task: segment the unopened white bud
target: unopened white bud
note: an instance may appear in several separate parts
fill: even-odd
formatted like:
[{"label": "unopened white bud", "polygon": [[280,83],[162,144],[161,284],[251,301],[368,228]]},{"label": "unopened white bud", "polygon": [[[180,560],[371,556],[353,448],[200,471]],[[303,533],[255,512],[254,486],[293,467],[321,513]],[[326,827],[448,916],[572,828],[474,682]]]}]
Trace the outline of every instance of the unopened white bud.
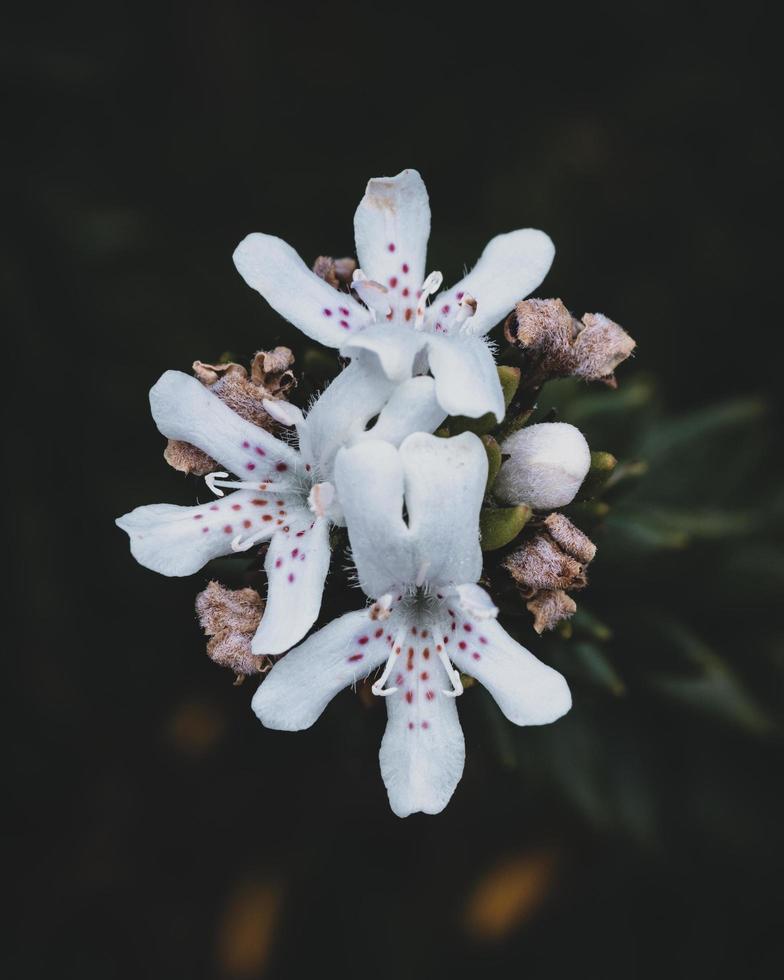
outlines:
[{"label": "unopened white bud", "polygon": [[526,427],[510,436],[501,445],[501,452],[511,457],[503,463],[493,488],[494,494],[503,502],[511,505],[526,504],[537,510],[553,509],[567,505],[573,500],[590,468],[590,450],[582,433],[574,426],[564,423],[541,423]]}]

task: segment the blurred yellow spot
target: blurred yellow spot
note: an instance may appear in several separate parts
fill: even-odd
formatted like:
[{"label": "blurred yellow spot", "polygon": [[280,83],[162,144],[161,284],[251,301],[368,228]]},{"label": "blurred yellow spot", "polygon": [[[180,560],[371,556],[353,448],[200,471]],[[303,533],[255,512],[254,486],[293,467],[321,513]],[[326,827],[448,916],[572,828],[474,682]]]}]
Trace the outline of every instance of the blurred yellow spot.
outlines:
[{"label": "blurred yellow spot", "polygon": [[237,886],[229,896],[218,926],[217,935],[217,958],[221,973],[232,978],[259,977],[266,966],[272,947],[279,918],[281,899],[281,891],[278,885],[267,882],[247,882]]},{"label": "blurred yellow spot", "polygon": [[558,861],[558,854],[553,848],[540,848],[507,858],[491,869],[478,881],[467,900],[464,919],[466,931],[478,939],[497,942],[534,915],[548,895],[554,882]]},{"label": "blurred yellow spot", "polygon": [[169,740],[176,749],[184,754],[195,756],[202,754],[214,746],[223,735],[225,728],[225,721],[220,711],[208,703],[197,701],[188,701],[176,708],[167,725],[167,735]]}]

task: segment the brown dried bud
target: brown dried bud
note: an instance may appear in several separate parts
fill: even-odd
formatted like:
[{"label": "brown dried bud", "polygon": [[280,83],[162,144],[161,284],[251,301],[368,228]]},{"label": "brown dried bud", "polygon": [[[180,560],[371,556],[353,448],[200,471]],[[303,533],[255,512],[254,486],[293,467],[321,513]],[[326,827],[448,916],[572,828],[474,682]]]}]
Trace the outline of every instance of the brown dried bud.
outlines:
[{"label": "brown dried bud", "polygon": [[505,324],[505,334],[508,341],[514,345],[546,357],[553,357],[561,354],[567,350],[573,335],[573,317],[559,298],[546,300],[528,299],[517,304]]},{"label": "brown dried bud", "polygon": [[164,452],[164,459],[171,467],[180,472],[200,477],[214,471],[217,467],[217,463],[210,456],[191,444],[183,441],[169,439]]},{"label": "brown dried bud", "polygon": [[251,364],[251,382],[269,392],[265,397],[272,398],[279,398],[297,383],[291,368],[294,362],[294,355],[289,348],[279,346],[270,351],[260,351],[255,354]]},{"label": "brown dried bud", "polygon": [[577,376],[589,381],[609,379],[617,367],[630,356],[637,344],[624,329],[602,314],[591,314],[587,313],[582,316],[581,327],[572,346],[575,365],[573,373]]},{"label": "brown dried bud", "polygon": [[630,355],[637,344],[620,326],[601,314],[585,314],[581,321],[572,316],[560,299],[539,300],[530,299],[519,302],[505,324],[505,336],[511,344],[524,350],[544,378],[574,376],[590,381],[599,380],[611,385],[616,384],[612,372]]},{"label": "brown dried bud", "polygon": [[546,534],[540,534],[527,542],[504,559],[502,565],[510,574],[524,595],[529,597],[542,589],[576,589],[584,587],[587,582],[582,564],[566,553]]},{"label": "brown dried bud", "polygon": [[260,621],[264,606],[262,599],[254,589],[229,590],[216,581],[211,581],[205,590],[196,597],[196,609],[200,623],[206,635],[211,637],[207,646],[207,655],[217,664],[231,669],[239,677],[262,673],[269,669],[270,663],[267,657],[251,654],[251,641]]},{"label": "brown dried bud", "polygon": [[[254,357],[249,378],[246,368],[236,363],[210,364],[196,360],[192,365],[196,378],[239,415],[244,419],[272,432],[276,424],[263,408],[263,399],[283,398],[285,394],[296,382],[290,367],[294,360],[292,352],[286,347],[278,347],[270,352],[259,351]],[[177,471],[198,476],[203,476],[217,469],[219,464],[203,451],[189,443],[170,439],[164,452],[164,459]]]},{"label": "brown dried bud", "polygon": [[357,267],[356,261],[351,258],[334,259],[327,256],[319,256],[312,267],[314,273],[336,289],[348,292],[351,287],[353,273]]},{"label": "brown dried bud", "polygon": [[584,565],[592,561],[596,553],[596,547],[587,536],[581,531],[564,515],[554,511],[544,520],[544,525],[551,538],[558,544],[563,551]]},{"label": "brown dried bud", "polygon": [[542,590],[532,597],[526,604],[527,608],[534,616],[534,629],[539,634],[546,630],[551,630],[560,622],[571,617],[576,612],[577,606],[573,599],[561,590]]},{"label": "brown dried bud", "polygon": [[221,378],[231,376],[243,378],[247,378],[248,373],[245,367],[235,362],[230,362],[215,364],[209,364],[198,360],[193,362],[192,369],[196,378],[208,387],[212,386]]}]

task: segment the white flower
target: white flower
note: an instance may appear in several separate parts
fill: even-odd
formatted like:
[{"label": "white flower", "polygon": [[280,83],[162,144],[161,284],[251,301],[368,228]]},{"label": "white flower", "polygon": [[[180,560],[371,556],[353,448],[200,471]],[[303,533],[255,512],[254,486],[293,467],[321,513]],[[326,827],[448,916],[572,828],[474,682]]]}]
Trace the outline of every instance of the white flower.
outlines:
[{"label": "white flower", "polygon": [[402,817],[417,811],[436,813],[446,806],[462,774],[465,752],[454,698],[463,691],[458,670],[471,674],[488,689],[507,718],[519,725],[551,723],[570,709],[571,698],[564,678],[524,649],[497,624],[492,600],[476,583],[483,567],[477,525],[487,474],[486,453],[479,439],[470,432],[447,440],[420,433],[409,436],[398,449],[376,440],[341,450],[336,460],[335,481],[344,510],[360,584],[374,605],[330,622],[276,664],[253,698],[253,708],[265,726],[286,730],[308,729],[339,691],[386,664],[373,686],[374,693],[387,697],[388,721],[380,752],[381,770],[393,811]]},{"label": "white flower", "polygon": [[[252,644],[253,653],[277,654],[286,650],[306,634],[318,615],[330,557],[329,530],[332,523],[343,523],[342,511],[331,480],[336,452],[345,444],[380,438],[398,445],[411,431],[436,429],[446,415],[436,402],[432,378],[413,378],[396,388],[366,355],[357,357],[322,394],[306,417],[294,406],[282,401],[265,401],[265,408],[282,423],[297,427],[299,450],[240,417],[196,379],[175,371],[166,372],[149,393],[153,417],[162,435],[195,445],[240,479],[227,480],[228,473],[210,473],[206,482],[220,499],[192,507],[163,504],[139,507],[115,522],[129,534],[133,556],[145,567],[172,577],[193,574],[209,560],[270,539],[265,565],[268,581],[267,606]],[[367,423],[377,415],[377,422],[366,431]],[[226,487],[237,491],[224,496]]]},{"label": "white flower", "polygon": [[425,185],[416,170],[406,170],[394,178],[372,178],[355,215],[356,249],[360,267],[355,273],[354,296],[342,295],[309,270],[297,253],[282,240],[265,234],[250,234],[236,249],[233,260],[245,281],[265,298],[273,308],[312,339],[349,353],[359,347],[375,352],[389,378],[401,380],[429,369],[435,379],[438,402],[448,414],[476,417],[492,411],[500,423],[504,413],[504,403],[491,351],[483,336],[542,281],[552,263],[554,248],[547,234],[533,229],[518,230],[492,238],[472,272],[450,289],[436,295],[429,306],[428,299],[439,290],[443,276],[435,272],[425,277],[426,248],[430,227],[430,209]]},{"label": "white flower", "polygon": [[565,423],[539,423],[524,428],[510,436],[501,445],[501,451],[511,457],[503,463],[493,487],[493,492],[502,502],[510,504],[526,504],[535,509],[553,509],[566,506],[573,500],[588,472],[591,461],[589,446],[581,432],[575,426]]}]

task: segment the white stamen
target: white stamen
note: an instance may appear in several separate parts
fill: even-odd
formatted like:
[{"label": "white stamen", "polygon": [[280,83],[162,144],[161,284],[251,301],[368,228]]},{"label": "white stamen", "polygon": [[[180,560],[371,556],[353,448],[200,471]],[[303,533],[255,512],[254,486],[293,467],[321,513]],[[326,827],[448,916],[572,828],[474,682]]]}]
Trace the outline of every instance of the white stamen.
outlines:
[{"label": "white stamen", "polygon": [[440,660],[446,671],[452,686],[452,690],[442,690],[443,694],[448,697],[455,698],[461,695],[464,691],[459,672],[454,669],[445,650],[442,649],[438,654]]},{"label": "white stamen", "polygon": [[399,655],[398,651],[402,646],[403,639],[405,635],[405,630],[401,630],[396,637],[392,645],[392,650],[387,661],[383,672],[381,676],[371,687],[372,693],[377,696],[384,697],[388,697],[397,692],[399,687],[394,687],[385,689],[384,685],[390,674],[394,666]]},{"label": "white stamen", "polygon": [[226,496],[220,488],[233,489],[246,489],[265,492],[276,493],[291,492],[291,487],[270,482],[232,481],[227,479],[228,473],[217,471],[205,476],[205,481],[208,487],[216,496],[221,497]]},{"label": "white stamen", "polygon": [[308,505],[311,511],[318,517],[324,517],[329,509],[335,498],[335,489],[332,483],[326,482],[314,484],[308,496]]},{"label": "white stamen", "polygon": [[421,295],[418,301],[415,322],[415,328],[420,331],[424,324],[427,300],[429,296],[437,293],[441,287],[443,280],[442,272],[434,271],[427,276],[421,287]]},{"label": "white stamen", "polygon": [[415,584],[417,588],[421,588],[425,581],[427,571],[430,566],[431,562],[426,560],[421,566],[418,572],[416,577]]},{"label": "white stamen", "polygon": [[243,540],[242,535],[238,535],[231,541],[231,547],[234,552],[244,552],[260,541],[265,540],[270,534],[269,530],[265,529],[254,534]]},{"label": "white stamen", "polygon": [[216,484],[217,479],[224,480],[228,478],[229,474],[225,472],[218,471],[205,475],[205,482],[212,493],[219,497],[223,497],[224,495],[223,491],[219,489]]}]

